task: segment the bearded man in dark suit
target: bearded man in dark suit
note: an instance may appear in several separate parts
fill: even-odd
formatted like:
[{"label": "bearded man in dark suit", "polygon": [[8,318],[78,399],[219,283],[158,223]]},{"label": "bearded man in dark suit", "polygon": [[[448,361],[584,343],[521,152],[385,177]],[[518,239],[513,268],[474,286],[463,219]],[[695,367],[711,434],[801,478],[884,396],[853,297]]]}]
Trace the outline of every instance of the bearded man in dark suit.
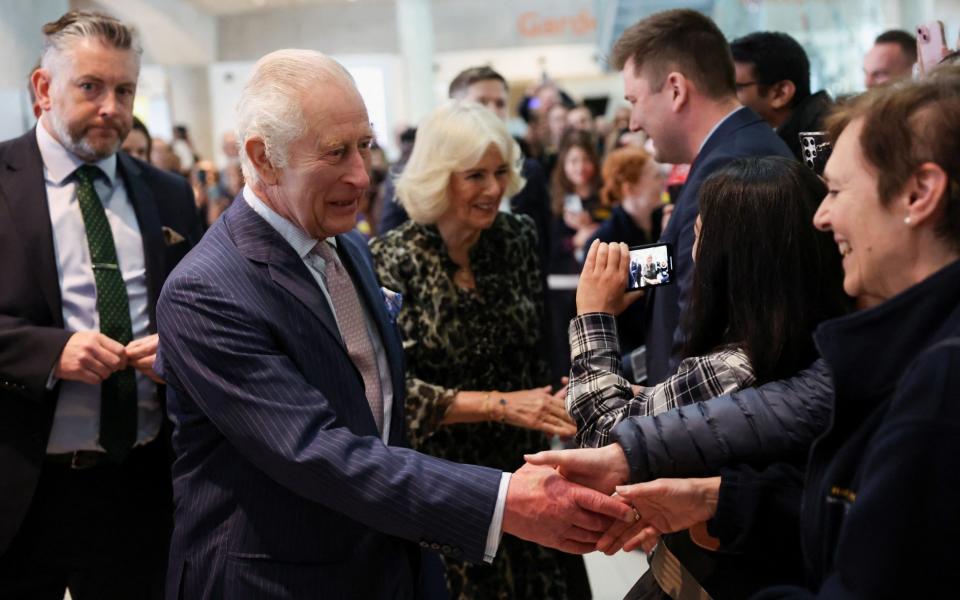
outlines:
[{"label": "bearded man in dark suit", "polygon": [[189,185],[183,179],[162,172],[118,150],[132,123],[132,110],[140,62],[133,30],[115,19],[101,14],[73,11],[44,27],[45,43],[40,67],[31,78],[42,113],[36,129],[0,145],[0,271],[0,404],[5,412],[0,422],[0,597],[61,600],[68,586],[73,598],[160,598],[172,513],[169,468],[169,438],[162,398],[162,382],[153,369],[157,343],[154,308],[166,275],[201,236]]}]

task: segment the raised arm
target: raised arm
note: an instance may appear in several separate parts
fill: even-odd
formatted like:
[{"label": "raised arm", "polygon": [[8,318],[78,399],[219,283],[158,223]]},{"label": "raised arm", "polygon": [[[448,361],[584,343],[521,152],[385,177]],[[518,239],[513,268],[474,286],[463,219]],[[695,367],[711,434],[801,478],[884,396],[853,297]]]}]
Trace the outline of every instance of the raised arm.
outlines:
[{"label": "raised arm", "polygon": [[612,429],[611,438],[624,448],[630,467],[629,481],[637,482],[666,477],[686,477],[716,474],[720,467],[737,462],[792,460],[804,457],[814,439],[826,428],[833,403],[833,383],[825,361],[817,360],[807,369],[788,379],[769,383],[680,408],[652,417],[632,417],[624,420]]}]

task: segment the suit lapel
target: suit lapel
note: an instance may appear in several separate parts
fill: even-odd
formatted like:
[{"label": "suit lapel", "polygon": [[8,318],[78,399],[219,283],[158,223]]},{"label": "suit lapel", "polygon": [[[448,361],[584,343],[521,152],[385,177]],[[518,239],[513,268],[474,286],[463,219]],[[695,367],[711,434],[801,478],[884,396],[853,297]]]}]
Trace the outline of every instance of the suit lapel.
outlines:
[{"label": "suit lapel", "polygon": [[148,304],[151,331],[155,331],[155,308],[165,274],[162,228],[159,212],[153,192],[143,179],[138,165],[125,152],[118,152],[117,156],[120,175],[123,180],[128,197],[134,209],[141,235],[147,276]]},{"label": "suit lapel", "polygon": [[[710,136],[691,164],[686,180],[680,191],[676,204],[676,210],[690,210],[687,206],[696,205],[696,195],[695,191],[688,194],[688,182],[698,181],[700,171],[709,158],[717,149],[722,147],[722,142],[740,128],[750,125],[760,120],[759,116],[747,107],[742,107],[730,115]],[[661,233],[661,239],[668,240],[676,237],[679,233],[676,228],[681,227],[684,220],[671,218],[666,230]]]},{"label": "suit lapel", "polygon": [[332,311],[318,286],[301,259],[285,240],[245,202],[241,192],[231,205],[224,218],[239,251],[250,260],[266,264],[272,280],[302,303],[336,341],[346,353],[346,348],[341,338]]},{"label": "suit lapel", "polygon": [[37,275],[39,286],[50,310],[54,323],[58,328],[63,326],[62,305],[48,204],[42,160],[34,128],[12,143],[5,158],[5,165],[0,166],[0,199],[6,201],[12,221],[11,226],[23,241],[25,252],[32,262],[31,269]]}]

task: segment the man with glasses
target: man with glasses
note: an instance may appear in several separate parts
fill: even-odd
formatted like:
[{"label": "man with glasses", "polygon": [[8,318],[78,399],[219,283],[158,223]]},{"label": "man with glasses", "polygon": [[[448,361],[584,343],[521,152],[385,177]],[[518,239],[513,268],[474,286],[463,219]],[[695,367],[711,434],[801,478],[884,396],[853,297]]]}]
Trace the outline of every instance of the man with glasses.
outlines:
[{"label": "man with glasses", "polygon": [[759,114],[779,135],[798,159],[802,161],[802,151],[799,140],[799,133],[803,131],[816,131],[820,129],[823,118],[832,105],[832,100],[824,90],[811,94],[809,60],[802,46],[792,36],[779,32],[756,32],[734,40],[731,45],[736,77],[735,88],[739,101]]}]

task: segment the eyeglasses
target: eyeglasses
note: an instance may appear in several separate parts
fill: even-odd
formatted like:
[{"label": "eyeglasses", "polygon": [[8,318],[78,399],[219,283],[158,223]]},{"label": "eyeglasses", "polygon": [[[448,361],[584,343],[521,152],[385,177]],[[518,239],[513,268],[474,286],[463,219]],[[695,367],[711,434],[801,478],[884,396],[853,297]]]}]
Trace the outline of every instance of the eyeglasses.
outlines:
[{"label": "eyeglasses", "polygon": [[740,90],[744,88],[748,87],[752,85],[759,85],[760,82],[756,81],[750,81],[748,82],[735,82],[735,86],[736,90]]}]

